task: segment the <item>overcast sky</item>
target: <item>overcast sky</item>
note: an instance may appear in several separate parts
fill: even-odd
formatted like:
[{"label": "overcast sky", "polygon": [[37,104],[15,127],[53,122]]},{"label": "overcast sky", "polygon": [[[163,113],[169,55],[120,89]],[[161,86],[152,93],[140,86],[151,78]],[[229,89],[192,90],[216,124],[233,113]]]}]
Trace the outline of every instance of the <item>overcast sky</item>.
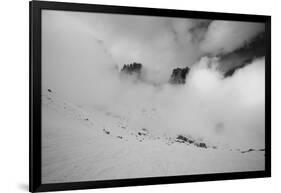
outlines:
[{"label": "overcast sky", "polygon": [[[76,42],[76,45],[82,50],[102,50],[108,55],[107,58],[112,60],[112,63],[120,67],[127,63],[136,62],[142,63],[147,70],[148,78],[153,79],[157,82],[167,81],[173,68],[187,66],[191,66],[204,55],[218,55],[230,53],[250,43],[256,36],[264,31],[264,24],[260,23],[255,23],[231,21],[216,21],[193,19],[187,19],[160,17],[123,15],[115,14],[88,13],[80,12],[51,11],[43,11],[43,33],[52,30],[57,30],[56,33],[62,33],[66,36],[73,36],[72,41],[78,41],[80,38],[88,36],[90,40],[85,41],[96,41],[95,46]],[[58,38],[60,34],[56,34],[56,36],[46,37],[51,39]],[[95,59],[99,59],[98,53]],[[76,30],[74,33],[71,29]]]}]

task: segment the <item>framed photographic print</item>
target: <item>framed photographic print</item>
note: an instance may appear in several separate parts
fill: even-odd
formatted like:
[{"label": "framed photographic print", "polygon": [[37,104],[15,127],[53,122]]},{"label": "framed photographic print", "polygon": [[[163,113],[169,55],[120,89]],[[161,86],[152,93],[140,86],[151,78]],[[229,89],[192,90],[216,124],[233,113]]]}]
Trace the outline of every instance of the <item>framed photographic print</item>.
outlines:
[{"label": "framed photographic print", "polygon": [[271,43],[271,29],[270,16],[144,8],[36,1],[30,1],[30,192],[114,187],[234,179],[270,177],[271,173]]}]

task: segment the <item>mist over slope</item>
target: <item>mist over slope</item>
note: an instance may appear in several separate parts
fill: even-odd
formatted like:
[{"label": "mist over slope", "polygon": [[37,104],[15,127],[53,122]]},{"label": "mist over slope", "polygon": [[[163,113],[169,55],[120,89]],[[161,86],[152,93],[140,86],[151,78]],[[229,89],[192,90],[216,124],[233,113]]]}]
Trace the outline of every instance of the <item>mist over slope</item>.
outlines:
[{"label": "mist over slope", "polygon": [[112,14],[51,11],[43,10],[42,15],[42,85],[43,179],[47,182],[55,182],[111,179],[137,177],[241,171],[255,171],[264,169],[265,126],[265,64],[263,44],[264,40],[264,24],[259,23],[138,16]]},{"label": "mist over slope", "polygon": [[[236,147],[251,147],[264,148],[264,81],[264,59],[256,60],[251,64],[242,69],[238,69],[231,77],[224,78],[223,74],[216,69],[217,61],[209,58],[202,58],[190,71],[186,77],[185,84],[176,85],[174,84],[166,84],[159,86],[155,86],[139,82],[136,84],[127,82],[125,87],[120,86],[120,96],[114,99],[117,104],[110,104],[110,108],[122,112],[127,109],[156,108],[159,112],[158,117],[153,117],[148,124],[154,124],[152,127],[156,130],[160,130],[175,135],[180,133],[193,135],[214,142]],[[145,120],[136,120],[144,123],[145,125]]]},{"label": "mist over slope", "polygon": [[127,114],[117,114],[107,109],[97,108],[85,108],[76,106],[62,98],[58,97],[55,91],[50,89],[42,91],[42,183],[49,183],[72,182],[82,181],[136,178],[148,177],[186,175],[212,173],[250,171],[264,170],[264,149],[229,149],[222,147],[217,147],[200,139],[193,138],[191,135],[179,135],[175,137],[155,132],[151,127],[144,128],[142,123],[134,121],[135,116],[142,117],[144,119],[155,116],[157,113],[155,109],[147,109],[136,115],[132,112]]},{"label": "mist over slope", "polygon": [[[213,22],[200,26],[201,20],[180,20],[131,16],[127,18],[121,15],[112,16],[104,14],[95,14],[86,16],[73,12],[62,13],[54,11],[43,11],[42,47],[42,80],[43,88],[50,88],[74,104],[91,107],[98,107],[121,113],[131,113],[135,115],[135,122],[139,122],[155,131],[172,135],[182,134],[193,135],[215,143],[220,143],[231,147],[264,148],[264,98],[265,94],[264,77],[264,69],[265,63],[263,57],[255,59],[242,68],[238,69],[230,76],[225,78],[224,73],[220,70],[225,61],[218,56],[202,56],[202,52],[198,53],[196,59],[185,58],[183,61],[176,42],[171,43],[171,38],[181,38],[183,30],[196,29],[202,32],[202,37],[187,39],[193,33],[187,33],[185,39],[187,48],[182,49],[191,54],[188,50],[197,50],[212,37],[218,38],[213,29],[219,29],[218,33],[230,39],[226,42],[219,41],[216,47],[213,39],[203,52],[211,49],[211,44],[216,48],[214,54],[223,47],[224,53],[228,53],[243,46],[247,38],[251,39],[264,30],[262,24],[242,22]],[[133,77],[126,79],[120,78],[120,72],[124,63],[119,62],[124,54],[134,58],[125,64],[138,60],[142,65],[142,81],[132,81]],[[185,84],[177,85],[171,85],[169,82],[173,69],[192,62],[190,69],[185,79]],[[160,113],[148,120],[138,119],[137,113],[143,109],[154,108]],[[241,31],[241,41],[232,44],[228,32],[234,32]],[[148,31],[150,26],[154,29],[153,25],[168,30],[159,36],[158,31]],[[122,22],[127,21],[128,25],[135,26],[134,21],[144,28],[129,28],[135,32],[125,31],[129,27]],[[151,41],[151,49],[140,45],[146,37]],[[122,49],[121,42],[127,42],[129,47],[136,45],[133,49]],[[123,29],[111,23],[111,19],[128,27]],[[162,52],[166,45],[171,46],[165,50],[173,53],[173,57]],[[110,23],[110,25],[103,25],[96,20],[96,18]],[[140,55],[135,55],[130,52],[142,50]],[[112,51],[118,45],[118,56]],[[159,76],[163,77],[161,83],[153,80],[159,80]],[[226,31],[223,26],[233,26]],[[148,53],[153,54],[156,58],[148,57]],[[158,67],[160,71],[150,69]],[[114,36],[112,29],[117,30]],[[123,38],[128,34],[127,41]],[[148,38],[151,35],[157,39]],[[181,63],[175,58],[181,58]],[[118,39],[113,40],[109,35]],[[175,29],[171,33],[168,29]],[[162,37],[161,41],[157,38]],[[195,45],[200,43],[199,47]]]}]

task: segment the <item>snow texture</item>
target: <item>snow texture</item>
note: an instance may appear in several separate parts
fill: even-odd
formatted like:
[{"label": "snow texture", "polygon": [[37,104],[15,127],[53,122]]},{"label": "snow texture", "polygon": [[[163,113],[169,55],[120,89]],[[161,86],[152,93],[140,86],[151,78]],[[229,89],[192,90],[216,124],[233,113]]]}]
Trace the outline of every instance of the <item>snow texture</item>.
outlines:
[{"label": "snow texture", "polygon": [[42,100],[42,183],[53,183],[120,179],[184,175],[250,171],[264,170],[264,149],[230,149],[187,136],[180,135],[176,136],[169,136],[165,134],[155,133],[149,128],[144,128],[142,124],[134,121],[134,116],[141,116],[142,119],[152,118],[158,115],[157,109],[146,110],[142,109],[138,114],[134,113],[125,113],[121,115],[98,107],[87,108],[76,106],[58,97],[54,91],[49,89],[43,91]]}]

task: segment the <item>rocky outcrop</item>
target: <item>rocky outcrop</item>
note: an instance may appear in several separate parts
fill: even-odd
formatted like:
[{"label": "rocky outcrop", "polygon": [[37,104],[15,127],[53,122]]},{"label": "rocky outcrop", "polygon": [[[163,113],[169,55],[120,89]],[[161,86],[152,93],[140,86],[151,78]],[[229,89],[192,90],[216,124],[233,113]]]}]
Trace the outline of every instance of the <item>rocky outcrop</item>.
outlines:
[{"label": "rocky outcrop", "polygon": [[178,68],[174,69],[170,78],[170,81],[168,81],[172,84],[185,84],[186,77],[190,70],[190,68],[188,67],[184,68]]},{"label": "rocky outcrop", "polygon": [[238,70],[244,67],[252,61],[246,61],[246,62],[242,64],[239,66],[232,67],[231,69],[227,71],[223,74],[224,78],[230,77]]},{"label": "rocky outcrop", "polygon": [[141,63],[137,63],[136,62],[129,64],[125,64],[121,70],[121,72],[127,74],[131,75],[134,74],[139,75],[141,72],[142,68],[142,64]]},{"label": "rocky outcrop", "polygon": [[229,53],[219,56],[221,65],[218,68],[223,74],[225,78],[230,77],[238,70],[252,63],[255,59],[260,58],[265,56],[265,47],[266,49],[265,42],[265,36],[263,31],[261,34],[260,34],[252,40],[244,45],[243,47],[236,50],[230,53]]},{"label": "rocky outcrop", "polygon": [[[208,146],[205,142],[199,141],[197,141],[191,137],[189,136],[179,135],[175,138],[175,142],[180,143],[182,143],[188,145],[192,144],[197,147],[202,148],[207,148],[211,146]],[[214,146],[211,147],[214,149],[216,149],[216,147]]]},{"label": "rocky outcrop", "polygon": [[[132,79],[145,81],[144,77],[143,76],[143,65],[140,63],[135,62],[128,64],[124,64],[120,72],[123,78],[124,77],[128,77],[128,75],[133,77],[134,78]],[[184,68],[177,68],[173,69],[172,73],[170,77],[169,83],[174,84],[185,84],[186,80],[186,77],[190,70],[189,66]],[[124,75],[126,76],[123,76]]]},{"label": "rocky outcrop", "polygon": [[189,137],[181,135],[178,135],[175,140],[176,142],[183,143],[187,143],[191,144],[195,142],[195,140]]}]

